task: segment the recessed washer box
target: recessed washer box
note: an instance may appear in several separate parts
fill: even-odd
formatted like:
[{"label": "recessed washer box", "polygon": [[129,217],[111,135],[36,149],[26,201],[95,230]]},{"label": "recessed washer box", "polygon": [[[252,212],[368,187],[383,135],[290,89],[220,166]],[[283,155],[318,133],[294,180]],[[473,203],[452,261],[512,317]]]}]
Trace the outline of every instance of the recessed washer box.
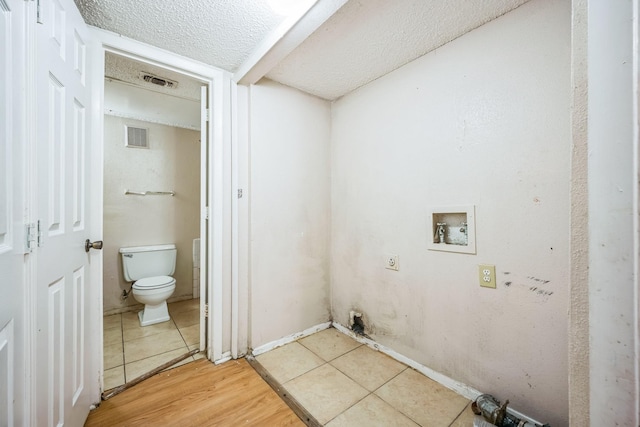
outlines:
[{"label": "recessed washer box", "polygon": [[430,233],[428,237],[428,250],[473,254],[476,254],[475,233],[475,205],[464,205],[462,206],[432,207],[429,211]]}]

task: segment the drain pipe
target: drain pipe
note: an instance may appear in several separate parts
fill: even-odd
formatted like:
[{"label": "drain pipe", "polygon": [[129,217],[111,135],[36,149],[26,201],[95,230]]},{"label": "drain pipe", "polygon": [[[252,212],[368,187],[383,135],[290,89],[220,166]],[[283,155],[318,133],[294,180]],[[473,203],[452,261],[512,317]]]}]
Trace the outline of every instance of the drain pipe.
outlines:
[{"label": "drain pipe", "polygon": [[500,402],[492,396],[488,394],[483,394],[478,397],[472,405],[473,412],[477,415],[482,415],[486,420],[499,427],[550,427],[547,423],[542,426],[522,420],[508,413],[507,410],[508,400],[501,406]]}]

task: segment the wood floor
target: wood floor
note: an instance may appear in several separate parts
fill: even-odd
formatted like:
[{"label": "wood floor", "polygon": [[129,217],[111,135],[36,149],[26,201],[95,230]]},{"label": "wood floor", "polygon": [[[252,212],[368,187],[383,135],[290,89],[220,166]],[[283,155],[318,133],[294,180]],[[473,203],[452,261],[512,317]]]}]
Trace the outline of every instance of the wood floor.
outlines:
[{"label": "wood floor", "polygon": [[203,359],[159,374],[102,403],[99,408],[91,412],[85,426],[139,426],[143,425],[172,426],[301,426],[306,426],[244,359],[236,360],[217,365]]}]

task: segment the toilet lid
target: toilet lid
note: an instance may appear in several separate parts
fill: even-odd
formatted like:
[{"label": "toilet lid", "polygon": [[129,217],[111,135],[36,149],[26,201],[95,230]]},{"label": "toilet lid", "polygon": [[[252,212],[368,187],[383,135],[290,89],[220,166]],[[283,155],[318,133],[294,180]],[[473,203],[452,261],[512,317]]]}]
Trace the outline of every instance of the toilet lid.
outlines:
[{"label": "toilet lid", "polygon": [[133,289],[140,289],[138,290],[147,289],[155,289],[159,288],[166,287],[175,283],[175,279],[170,276],[156,276],[154,277],[144,278],[137,281],[133,284]]}]

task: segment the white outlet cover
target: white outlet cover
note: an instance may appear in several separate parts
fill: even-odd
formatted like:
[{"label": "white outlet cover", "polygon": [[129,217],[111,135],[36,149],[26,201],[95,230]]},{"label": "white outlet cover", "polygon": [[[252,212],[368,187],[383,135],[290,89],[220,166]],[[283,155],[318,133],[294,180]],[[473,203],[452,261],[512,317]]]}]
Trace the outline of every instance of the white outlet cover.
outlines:
[{"label": "white outlet cover", "polygon": [[399,269],[399,260],[398,255],[390,254],[385,254],[384,261],[385,268],[388,269],[396,271],[400,270]]}]

